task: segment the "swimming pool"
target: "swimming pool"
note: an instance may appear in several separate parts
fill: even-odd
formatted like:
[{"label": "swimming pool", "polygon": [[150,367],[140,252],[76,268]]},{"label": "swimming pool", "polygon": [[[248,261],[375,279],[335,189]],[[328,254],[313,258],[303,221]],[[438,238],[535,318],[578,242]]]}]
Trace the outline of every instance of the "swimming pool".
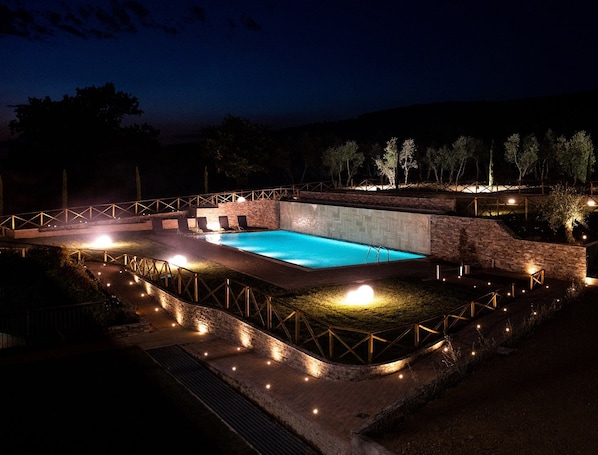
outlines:
[{"label": "swimming pool", "polygon": [[381,262],[398,261],[425,258],[423,255],[351,242],[327,238],[284,230],[277,230],[273,231],[264,231],[217,234],[207,234],[200,237],[207,241],[215,244],[227,246],[311,269],[317,269],[369,264]]}]

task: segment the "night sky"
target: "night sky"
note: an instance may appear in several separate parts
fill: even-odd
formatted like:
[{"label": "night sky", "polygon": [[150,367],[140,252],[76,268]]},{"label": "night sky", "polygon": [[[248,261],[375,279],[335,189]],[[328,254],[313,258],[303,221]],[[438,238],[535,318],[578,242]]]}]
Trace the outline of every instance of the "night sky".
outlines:
[{"label": "night sky", "polygon": [[566,2],[453,0],[383,1],[272,0],[140,1],[114,0],[88,1],[4,0],[0,2],[0,141],[8,137],[8,122],[14,118],[14,105],[26,103],[29,97],[60,99],[66,94],[74,96],[76,89],[113,82],[118,89],[138,98],[144,116],[133,119],[161,129],[161,142],[180,141],[195,134],[202,126],[219,124],[226,114],[247,118],[276,128],[322,121],[353,118],[363,113],[396,107],[447,101],[502,100],[570,93],[598,89],[595,17],[590,10],[592,2],[575,0]]}]

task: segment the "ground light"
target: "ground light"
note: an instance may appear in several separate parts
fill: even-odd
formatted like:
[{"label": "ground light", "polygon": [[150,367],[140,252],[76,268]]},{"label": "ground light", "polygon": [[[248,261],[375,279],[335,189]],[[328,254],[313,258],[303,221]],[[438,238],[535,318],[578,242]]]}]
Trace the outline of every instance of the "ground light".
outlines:
[{"label": "ground light", "polygon": [[110,236],[106,235],[102,235],[96,239],[93,243],[94,246],[100,248],[104,248],[112,245],[112,240]]},{"label": "ground light", "polygon": [[368,285],[361,285],[358,289],[354,290],[348,292],[345,299],[345,303],[350,304],[368,304],[372,302],[374,298],[374,292],[372,288]]},{"label": "ground light", "polygon": [[181,255],[175,255],[169,259],[169,263],[178,267],[183,267],[187,265],[187,260],[185,256]]}]

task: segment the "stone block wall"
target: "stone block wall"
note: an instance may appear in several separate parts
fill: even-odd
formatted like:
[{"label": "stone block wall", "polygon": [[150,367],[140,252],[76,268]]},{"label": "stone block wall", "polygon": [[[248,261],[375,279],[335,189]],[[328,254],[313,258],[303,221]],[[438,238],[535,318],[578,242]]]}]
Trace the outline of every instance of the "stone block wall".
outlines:
[{"label": "stone block wall", "polygon": [[[208,223],[218,223],[218,217],[224,215],[228,216],[229,220],[229,225],[232,227],[238,226],[237,215],[245,215],[249,226],[257,226],[269,229],[279,229],[279,201],[269,200],[258,200],[254,201],[234,202],[223,203],[213,208],[196,208],[196,217],[206,216]],[[194,219],[188,220],[191,228],[196,227]]]},{"label": "stone block wall", "polygon": [[438,215],[430,215],[431,225],[431,256],[449,262],[470,264],[484,268],[493,268],[520,273],[531,273],[544,269],[547,277],[564,280],[581,281],[585,280],[587,271],[586,260],[586,248],[582,246],[540,242],[518,239],[501,221],[484,218],[474,218]]},{"label": "stone block wall", "polygon": [[331,205],[293,201],[281,201],[280,206],[280,227],[287,230],[374,245],[418,253],[449,262],[467,264],[484,268],[495,268],[506,271],[527,274],[543,269],[549,278],[563,280],[584,281],[587,273],[586,250],[584,246],[540,242],[518,239],[501,221],[488,218],[463,217],[439,214],[414,213],[399,211],[339,205]]},{"label": "stone block wall", "polygon": [[443,213],[454,212],[456,209],[456,198],[452,197],[433,197],[397,196],[386,194],[379,194],[375,192],[360,191],[354,192],[315,192],[303,191],[299,193],[301,199],[334,203],[335,202],[351,205],[389,207],[399,210],[418,209],[422,211],[433,211],[437,213]]},{"label": "stone block wall", "polygon": [[281,229],[354,242],[426,255],[430,255],[430,218],[428,214],[413,213],[393,210],[354,207],[350,206],[321,204],[290,201],[280,201],[280,225]]},{"label": "stone block wall", "polygon": [[[184,301],[174,294],[159,288],[135,275],[136,282],[142,284],[146,293],[157,298],[162,308],[174,317],[178,324],[188,329],[203,333],[207,332],[226,340],[252,350],[266,357],[314,377],[338,380],[359,381],[398,371],[414,360],[416,357],[407,358],[384,364],[372,365],[348,365],[335,363],[315,357],[311,354],[287,343],[237,317],[228,311],[192,304]],[[431,347],[426,350],[417,353],[416,356],[424,355],[435,347]]]}]

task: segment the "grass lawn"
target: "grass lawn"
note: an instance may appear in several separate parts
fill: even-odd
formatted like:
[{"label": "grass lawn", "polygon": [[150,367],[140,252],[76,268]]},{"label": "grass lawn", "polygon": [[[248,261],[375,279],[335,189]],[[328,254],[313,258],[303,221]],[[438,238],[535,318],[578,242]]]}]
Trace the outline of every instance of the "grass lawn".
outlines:
[{"label": "grass lawn", "polygon": [[448,313],[481,296],[480,290],[437,281],[415,282],[393,278],[367,282],[374,291],[374,299],[369,303],[348,303],[347,294],[351,291],[355,290],[356,286],[340,285],[312,289],[300,294],[290,295],[285,298],[286,302],[318,320],[334,326],[375,331],[422,321]]}]

